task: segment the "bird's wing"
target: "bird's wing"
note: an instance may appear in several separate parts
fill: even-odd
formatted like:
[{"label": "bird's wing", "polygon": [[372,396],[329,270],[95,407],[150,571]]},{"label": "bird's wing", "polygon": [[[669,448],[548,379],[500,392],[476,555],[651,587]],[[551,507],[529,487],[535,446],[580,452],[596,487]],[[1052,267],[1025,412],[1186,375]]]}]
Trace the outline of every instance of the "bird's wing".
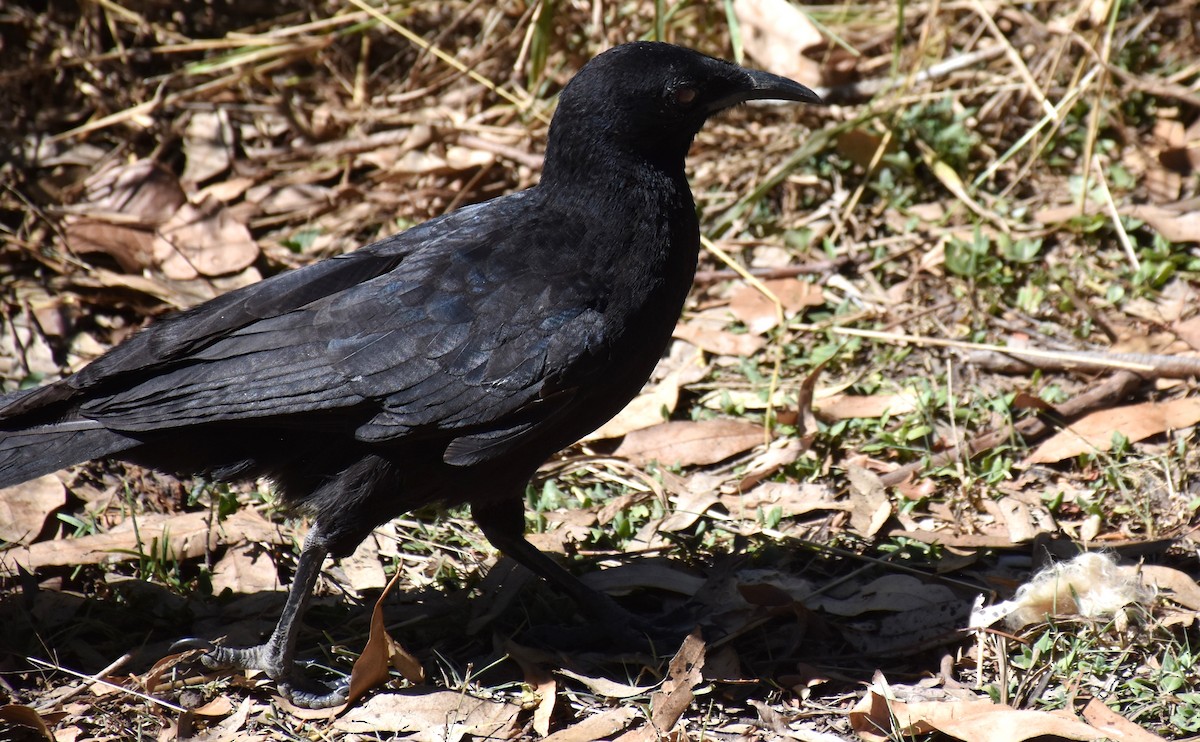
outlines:
[{"label": "bird's wing", "polygon": [[18,419],[64,402],[81,401],[112,388],[132,385],[143,379],[188,361],[190,356],[230,335],[351,288],[396,268],[411,252],[435,239],[441,221],[451,234],[459,223],[470,223],[475,213],[487,206],[482,204],[458,211],[443,220],[435,220],[353,252],[289,271],[238,289],[180,313],[163,318],[116,347],[75,374],[53,384],[0,398],[0,422]]},{"label": "bird's wing", "polygon": [[[221,323],[205,305],[200,313],[178,317],[172,336],[142,341],[149,362],[138,364],[131,350],[109,364],[134,382],[84,402],[79,413],[108,427],[125,431],[156,430],[210,422],[289,417],[294,425],[310,419],[349,426],[362,441],[383,441],[435,431],[460,431],[481,445],[463,444],[463,463],[483,449],[491,450],[554,415],[589,376],[603,347],[603,293],[577,260],[548,260],[545,254],[582,249],[583,236],[555,220],[522,218],[528,211],[520,201],[499,200],[490,208],[425,232],[418,246],[390,249],[403,254],[387,272],[361,281],[347,281],[300,306],[291,301],[264,317]],[[249,313],[250,297],[224,310]]]}]

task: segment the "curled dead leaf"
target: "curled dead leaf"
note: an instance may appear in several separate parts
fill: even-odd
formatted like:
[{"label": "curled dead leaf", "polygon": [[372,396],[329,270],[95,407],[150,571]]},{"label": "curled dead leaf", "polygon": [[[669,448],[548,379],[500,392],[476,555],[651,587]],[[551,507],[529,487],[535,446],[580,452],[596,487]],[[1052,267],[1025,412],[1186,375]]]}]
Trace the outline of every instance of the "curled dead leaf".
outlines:
[{"label": "curled dead leaf", "polygon": [[62,482],[53,473],[11,487],[0,489],[0,539],[12,543],[29,544],[42,532],[50,515],[66,503],[66,490]]},{"label": "curled dead leaf", "polygon": [[735,0],[733,8],[742,30],[744,46],[748,54],[762,66],[810,86],[817,86],[822,82],[820,65],[802,54],[806,50],[822,43],[822,34],[802,10],[786,0]]},{"label": "curled dead leaf", "polygon": [[199,276],[219,276],[235,273],[251,265],[260,252],[246,225],[237,220],[216,198],[210,198],[198,205],[184,204],[158,229],[153,246],[153,258],[168,279],[187,280]]},{"label": "curled dead leaf", "polygon": [[397,571],[378,598],[372,612],[368,641],[352,669],[347,698],[347,706],[351,706],[368,691],[386,682],[390,676],[390,671],[393,667],[407,680],[414,684],[424,683],[424,671],[419,661],[390,636],[386,628],[383,612],[383,603],[402,575],[403,571]]},{"label": "curled dead leaf", "polygon": [[1097,411],[1085,416],[1049,438],[1018,465],[1022,467],[1045,463],[1052,463],[1081,454],[1108,451],[1113,447],[1113,435],[1117,432],[1133,443],[1167,431],[1191,426],[1200,422],[1200,397],[1187,397],[1160,403],[1150,402]]},{"label": "curled dead leaf", "polygon": [[656,460],[662,464],[684,466],[713,464],[748,450],[763,442],[763,430],[761,426],[732,420],[711,420],[707,421],[674,421],[631,432],[616,450],[614,455],[626,457],[640,466]]},{"label": "curled dead leaf", "polygon": [[1104,736],[1101,731],[1082,721],[1043,711],[1020,710],[988,700],[968,701],[924,701],[908,703],[893,698],[884,690],[873,686],[850,713],[851,727],[867,742],[882,742],[900,737],[925,735],[937,731],[968,742],[1022,742],[1033,738],[1048,737],[1085,741],[1100,739]]}]

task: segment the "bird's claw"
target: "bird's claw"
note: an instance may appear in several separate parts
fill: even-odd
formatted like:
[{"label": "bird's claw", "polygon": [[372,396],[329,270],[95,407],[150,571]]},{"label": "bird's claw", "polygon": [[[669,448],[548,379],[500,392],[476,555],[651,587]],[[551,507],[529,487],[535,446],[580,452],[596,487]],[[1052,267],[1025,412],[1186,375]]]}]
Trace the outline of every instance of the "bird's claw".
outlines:
[{"label": "bird's claw", "polygon": [[206,652],[212,652],[217,647],[212,642],[196,637],[185,637],[174,642],[169,648],[169,652],[173,654],[181,653],[190,650],[203,650]]},{"label": "bird's claw", "polygon": [[348,701],[349,687],[349,678],[341,678],[331,683],[323,683],[315,681],[302,681],[297,684],[287,680],[277,683],[277,689],[289,702],[298,707],[308,709],[322,709],[336,707],[344,704]]},{"label": "bird's claw", "polygon": [[297,663],[283,663],[267,644],[243,648],[219,646],[200,638],[184,638],[171,645],[172,653],[193,649],[205,650],[198,658],[199,662],[206,670],[260,671],[275,682],[279,693],[295,706],[308,709],[330,708],[345,703],[348,697],[349,678],[341,678],[331,683],[324,683],[303,677],[303,667]]}]

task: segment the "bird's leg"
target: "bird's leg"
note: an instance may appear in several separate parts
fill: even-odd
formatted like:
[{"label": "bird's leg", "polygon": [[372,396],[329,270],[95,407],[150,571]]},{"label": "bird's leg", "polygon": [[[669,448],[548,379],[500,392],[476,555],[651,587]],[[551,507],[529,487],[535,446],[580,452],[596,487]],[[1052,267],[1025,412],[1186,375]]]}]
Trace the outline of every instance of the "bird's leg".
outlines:
[{"label": "bird's leg", "polygon": [[620,631],[645,629],[644,622],[624,609],[609,596],[588,586],[524,538],[524,507],[521,498],[512,497],[472,505],[472,517],[490,543],[497,549],[571,597],[584,614]]},{"label": "bird's leg", "polygon": [[328,550],[318,523],[306,536],[289,593],[280,618],[270,638],[263,644],[248,648],[213,647],[199,659],[209,669],[259,670],[275,681],[279,691],[297,706],[309,708],[323,708],[337,705],[346,701],[346,686],[324,687],[317,692],[300,687],[314,685],[301,679],[294,660],[301,618],[306,609]]}]

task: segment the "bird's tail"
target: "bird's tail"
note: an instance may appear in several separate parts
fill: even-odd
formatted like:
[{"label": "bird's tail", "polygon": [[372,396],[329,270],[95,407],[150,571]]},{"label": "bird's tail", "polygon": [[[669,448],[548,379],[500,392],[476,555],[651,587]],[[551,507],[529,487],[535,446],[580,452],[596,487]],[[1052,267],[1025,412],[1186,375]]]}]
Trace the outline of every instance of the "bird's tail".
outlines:
[{"label": "bird's tail", "polygon": [[111,430],[99,427],[82,428],[69,423],[62,425],[49,425],[14,431],[0,430],[0,489],[14,485],[58,470],[70,465],[116,453],[139,445],[141,441]]}]

